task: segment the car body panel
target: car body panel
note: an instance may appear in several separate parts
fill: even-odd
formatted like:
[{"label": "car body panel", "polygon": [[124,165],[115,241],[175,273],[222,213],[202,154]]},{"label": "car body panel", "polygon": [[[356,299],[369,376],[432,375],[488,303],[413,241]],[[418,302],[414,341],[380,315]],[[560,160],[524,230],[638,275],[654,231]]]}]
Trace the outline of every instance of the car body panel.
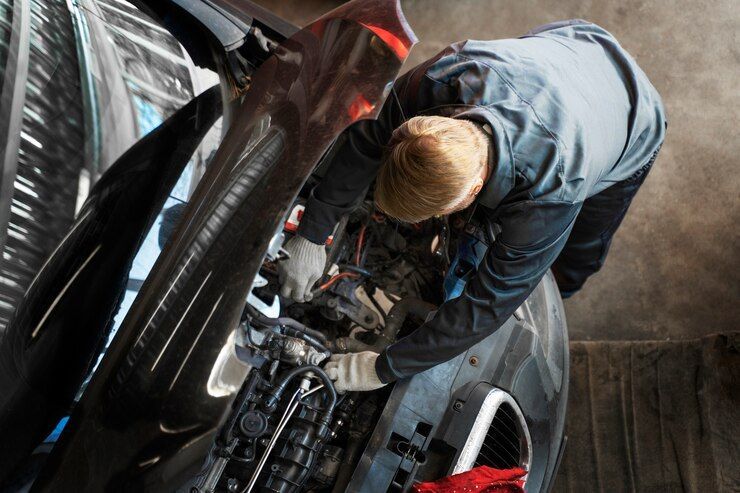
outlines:
[{"label": "car body panel", "polygon": [[44,438],[67,411],[95,357],[100,351],[124,290],[133,258],[146,233],[202,137],[220,113],[219,91],[214,87],[197,98],[136,144],[116,162],[96,185],[71,228],[41,269],[19,305],[0,345],[0,436],[0,479],[4,476]]},{"label": "car body panel", "polygon": [[[434,450],[443,444],[459,451],[460,439],[470,433],[473,422],[460,417],[478,382],[488,383],[509,393],[519,404],[531,436],[532,448],[528,466],[527,491],[545,491],[556,469],[565,419],[568,368],[567,331],[561,301],[552,275],[548,273],[515,316],[485,339],[455,358],[396,385],[359,461],[358,466],[346,491],[367,493],[392,490],[392,484],[407,489],[418,477],[435,478],[453,473],[454,460],[441,463],[433,461]],[[427,457],[427,464],[416,463],[400,452],[392,442],[400,437],[407,442],[419,441],[418,455]],[[544,306],[546,318],[534,319],[531,313],[539,311]]]},{"label": "car body panel", "polygon": [[[34,488],[38,490],[115,490],[158,491],[175,489],[201,464],[249,369],[235,361],[233,335],[249,290],[273,234],[304,181],[335,138],[353,121],[376,116],[405,58],[381,37],[389,33],[408,51],[415,40],[395,1],[378,0],[370,2],[352,2],[330,13],[286,40],[253,76],[252,85],[234,114],[233,123],[190,201],[179,226],[158,261],[80,401]],[[387,12],[386,16],[370,15],[366,21],[357,11],[361,12]]]}]

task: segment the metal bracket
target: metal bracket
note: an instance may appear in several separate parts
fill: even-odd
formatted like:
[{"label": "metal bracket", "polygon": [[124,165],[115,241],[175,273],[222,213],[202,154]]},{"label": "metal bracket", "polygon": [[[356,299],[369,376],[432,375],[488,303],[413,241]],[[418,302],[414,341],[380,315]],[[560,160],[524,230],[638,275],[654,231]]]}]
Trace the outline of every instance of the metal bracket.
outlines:
[{"label": "metal bracket", "polygon": [[353,281],[343,280],[336,284],[333,290],[336,296],[328,298],[325,303],[326,307],[334,310],[347,316],[354,322],[366,329],[373,330],[379,326],[380,322],[378,314],[363,303],[357,297],[355,292],[360,283],[357,279]]}]

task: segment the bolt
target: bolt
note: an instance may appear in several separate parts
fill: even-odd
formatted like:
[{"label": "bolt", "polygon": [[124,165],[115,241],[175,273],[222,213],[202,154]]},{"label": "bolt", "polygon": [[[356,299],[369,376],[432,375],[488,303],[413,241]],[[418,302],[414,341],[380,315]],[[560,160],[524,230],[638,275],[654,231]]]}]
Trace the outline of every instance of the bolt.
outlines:
[{"label": "bolt", "polygon": [[469,360],[470,365],[475,366],[477,366],[479,361],[477,356],[471,356]]}]

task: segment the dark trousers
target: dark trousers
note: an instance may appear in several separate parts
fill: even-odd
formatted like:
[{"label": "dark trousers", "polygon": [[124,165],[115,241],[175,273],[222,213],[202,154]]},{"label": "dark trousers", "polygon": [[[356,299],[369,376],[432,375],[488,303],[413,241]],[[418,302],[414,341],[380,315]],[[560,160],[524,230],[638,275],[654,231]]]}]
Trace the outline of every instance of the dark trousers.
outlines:
[{"label": "dark trousers", "polygon": [[635,195],[647,176],[658,154],[658,148],[646,164],[630,177],[613,185],[599,193],[587,199],[584,203],[565,246],[552,267],[562,298],[568,298],[581,289],[588,277],[600,270],[604,263],[614,235],[622,221]]}]

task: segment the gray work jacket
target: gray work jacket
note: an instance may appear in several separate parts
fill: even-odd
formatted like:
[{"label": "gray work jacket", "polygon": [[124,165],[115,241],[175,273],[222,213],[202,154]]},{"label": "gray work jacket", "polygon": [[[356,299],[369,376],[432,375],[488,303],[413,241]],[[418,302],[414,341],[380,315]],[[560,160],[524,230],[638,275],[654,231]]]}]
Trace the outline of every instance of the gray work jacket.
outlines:
[{"label": "gray work jacket", "polygon": [[398,98],[389,97],[377,121],[361,121],[350,128],[321,183],[313,190],[298,232],[311,241],[322,244],[340,217],[349,210],[374,179],[391,132],[407,117],[429,114],[469,119],[488,126],[492,129],[491,175],[476,201],[489,220],[499,225],[502,231],[461,296],[442,305],[432,320],[387,348],[377,360],[376,368],[382,381],[387,382],[419,372],[455,357],[499,328],[531,293],[562,250],[584,200],[633,174],[646,163],[664,140],[665,116],[660,96],[637,64],[610,33],[598,26],[584,21],[565,21],[537,28],[520,38],[489,41],[470,40],[456,43],[401,77],[394,86]]}]

